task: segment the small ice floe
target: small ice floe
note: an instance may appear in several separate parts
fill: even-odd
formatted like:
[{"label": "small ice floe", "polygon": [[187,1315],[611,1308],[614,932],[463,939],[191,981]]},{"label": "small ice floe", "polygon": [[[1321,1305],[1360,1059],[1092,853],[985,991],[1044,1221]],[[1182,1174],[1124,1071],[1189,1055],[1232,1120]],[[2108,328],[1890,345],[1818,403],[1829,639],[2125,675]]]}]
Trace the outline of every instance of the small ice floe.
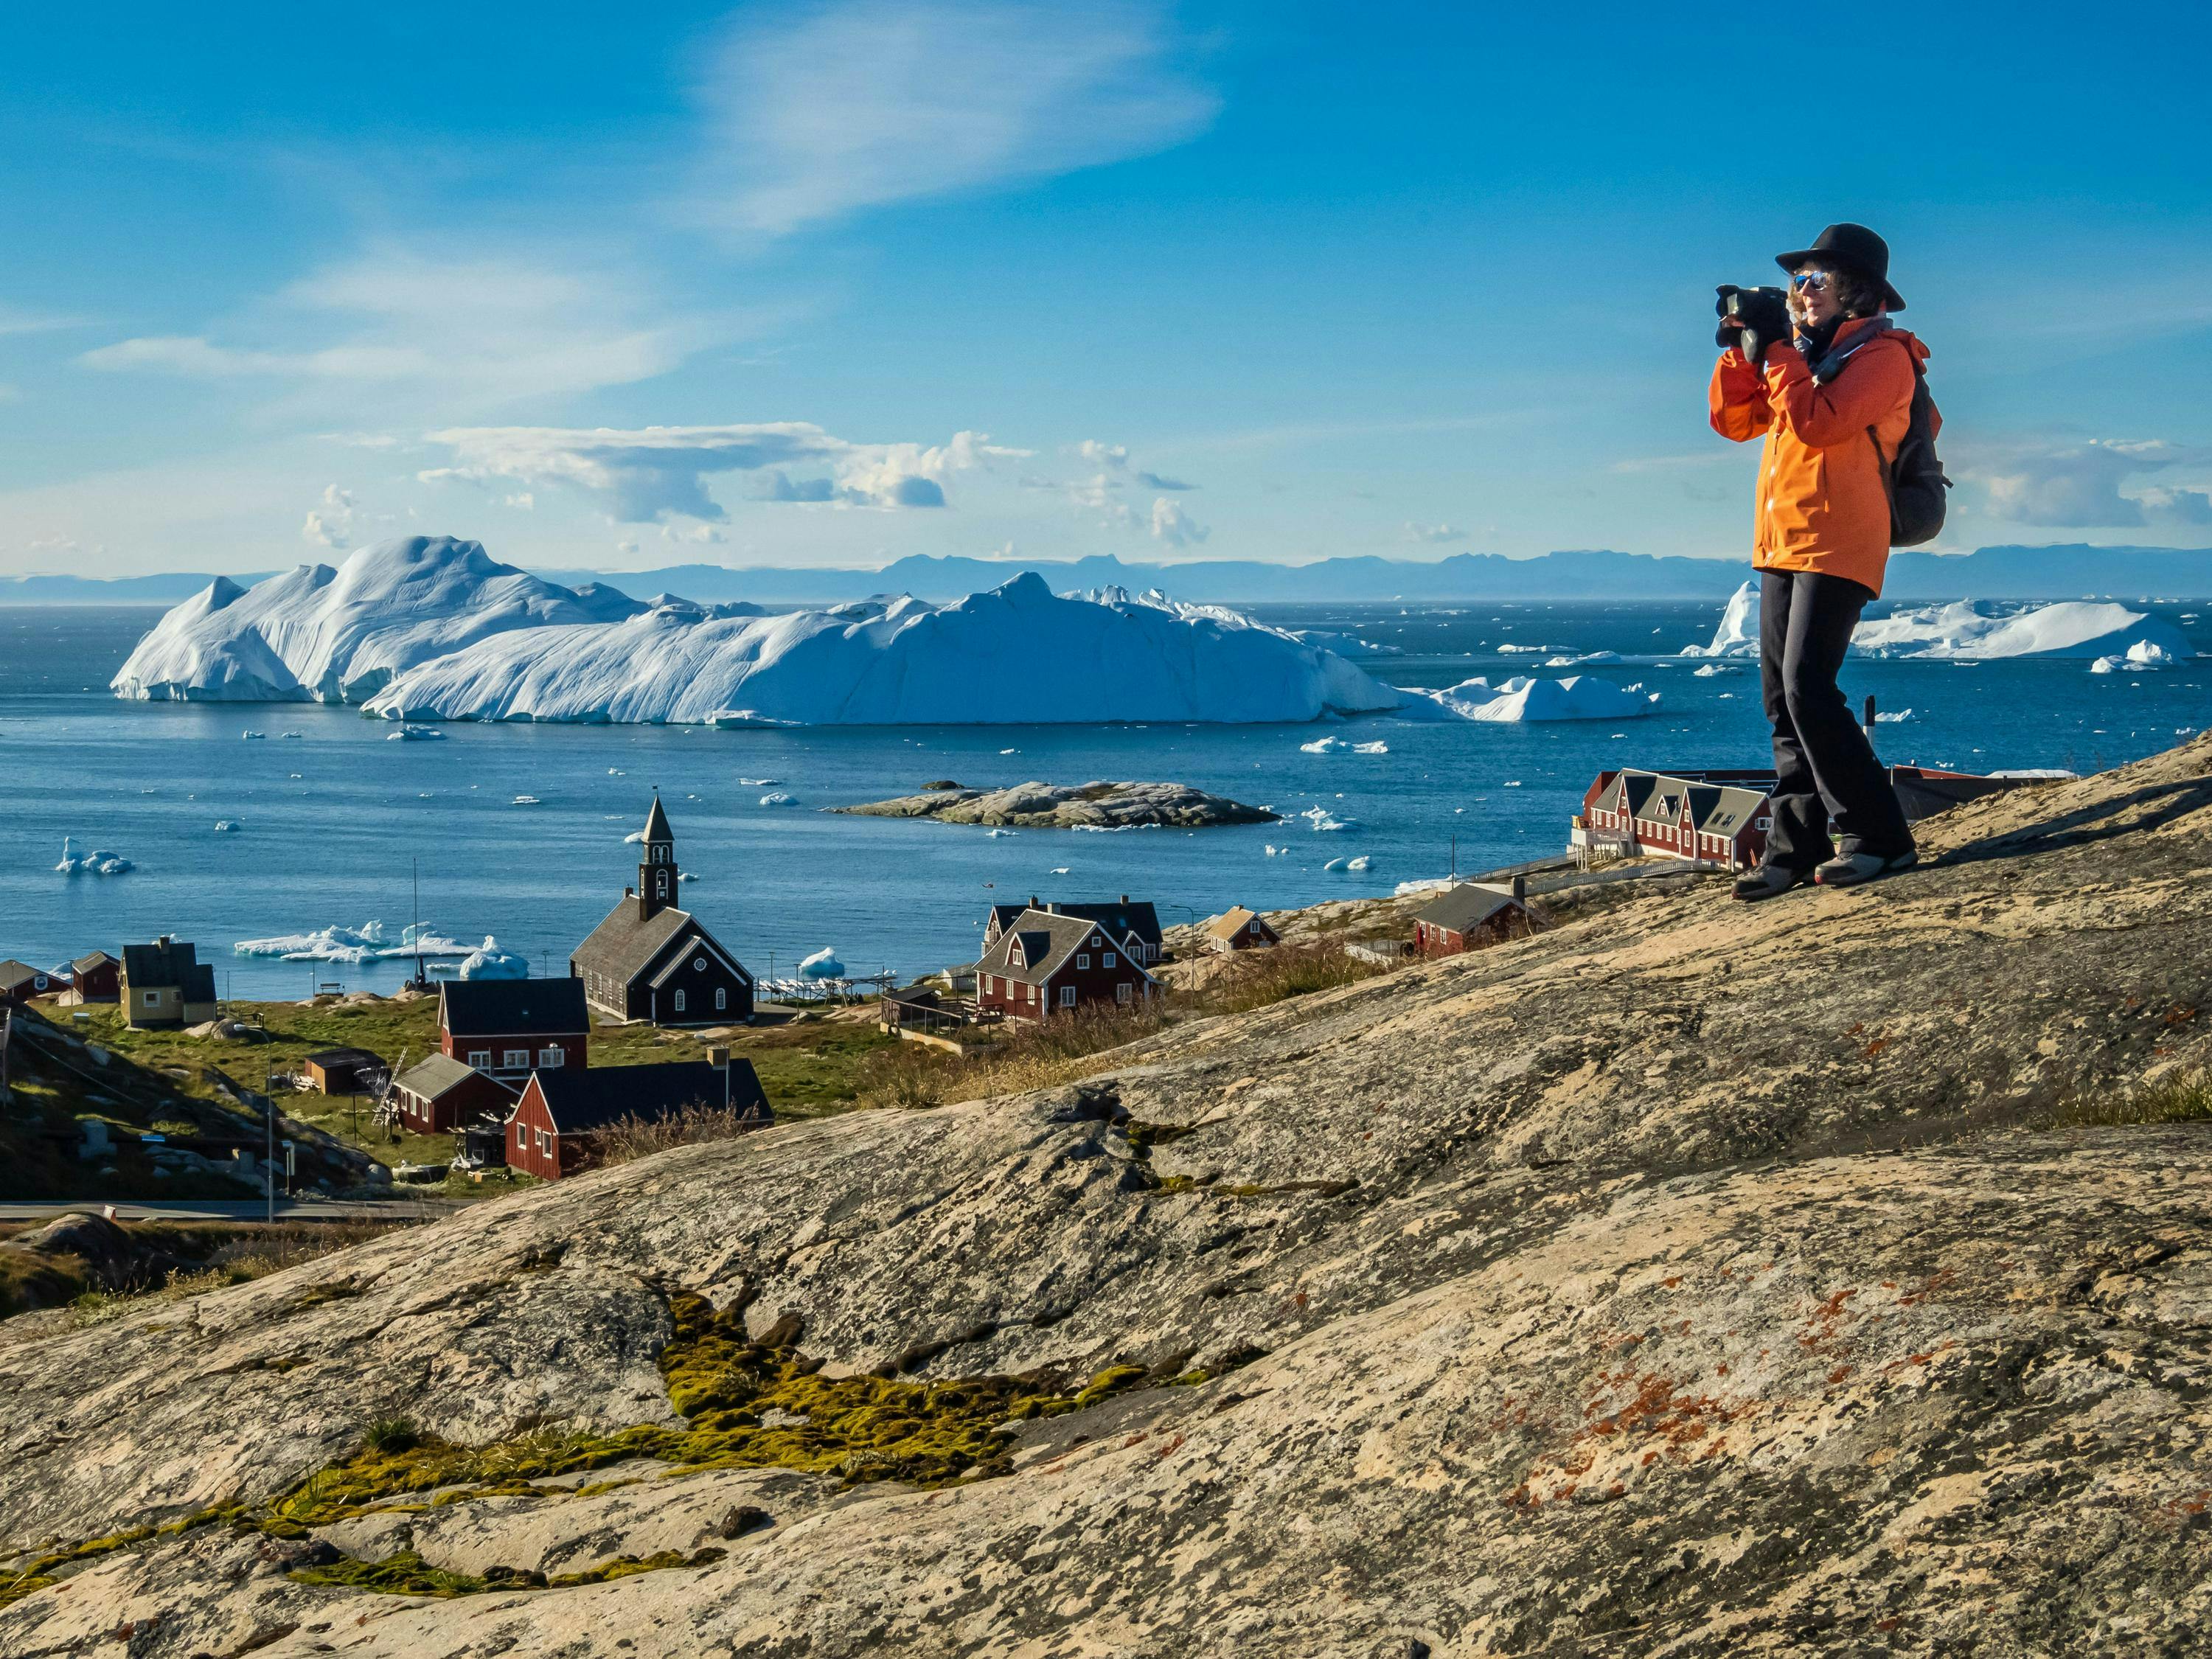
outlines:
[{"label": "small ice floe", "polygon": [[418,792],[417,799],[434,799],[434,792]]},{"label": "small ice floe", "polygon": [[1313,754],[1323,754],[1332,752],[1347,746],[1342,740],[1332,736],[1325,736],[1319,738],[1299,745],[1300,751]]},{"label": "small ice floe", "polygon": [[1316,832],[1334,832],[1347,829],[1347,821],[1337,818],[1328,808],[1315,806],[1298,815],[1308,821],[1310,829]]},{"label": "small ice floe", "polygon": [[638,830],[625,835],[623,838],[624,844],[641,843],[646,838],[644,830]]},{"label": "small ice floe", "polygon": [[458,969],[458,977],[464,981],[501,980],[521,980],[529,978],[529,964],[526,957],[499,948],[494,937],[488,934],[480,947],[464,960]]},{"label": "small ice floe", "polygon": [[1067,866],[1057,866],[1050,870],[1048,873],[1054,875],[1067,875],[1071,873],[1071,869]]},{"label": "small ice floe", "polygon": [[1346,863],[1345,867],[1348,872],[1363,872],[1370,870],[1371,863],[1371,855],[1362,854],[1351,859]]},{"label": "small ice floe", "polygon": [[1455,878],[1446,877],[1403,881],[1396,884],[1393,896],[1398,897],[1412,896],[1419,894],[1447,890],[1458,884]]},{"label": "small ice floe", "polygon": [[770,787],[779,785],[782,781],[774,777],[747,777],[740,776],[736,781],[740,787]]},{"label": "small ice floe", "polygon": [[1542,653],[1552,651],[1553,647],[1539,645],[1527,645],[1507,642],[1499,644],[1496,648],[1499,654]]},{"label": "small ice floe", "polygon": [[772,792],[759,797],[759,805],[765,807],[778,807],[797,805],[796,797],[783,792]]},{"label": "small ice floe", "polygon": [[[302,781],[304,775],[295,773],[288,775],[289,781]],[[191,799],[189,795],[186,799]]]},{"label": "small ice floe", "polygon": [[695,872],[687,870],[680,872],[678,878],[679,883],[696,881],[698,878]]},{"label": "small ice floe", "polygon": [[987,838],[999,838],[1013,836],[1019,832],[1002,828],[992,828],[987,831]]},{"label": "small ice floe", "polygon": [[2192,734],[2198,729],[2191,726],[2175,728],[2175,735],[2181,736],[2188,736]]},{"label": "small ice floe", "polygon": [[74,855],[72,838],[65,836],[62,860],[55,867],[58,872],[73,877],[78,875],[112,876],[128,872],[136,867],[132,861],[116,854],[95,849],[81,855]]},{"label": "small ice floe", "polygon": [[1522,787],[1522,781],[1516,780],[1505,781],[1503,787]]},{"label": "small ice floe", "polygon": [[526,793],[514,796],[511,804],[520,805],[532,805],[542,804],[540,798]]},{"label": "small ice floe", "polygon": [[218,819],[214,825],[214,829],[216,833],[237,833],[244,828],[240,821],[229,819]]},{"label": "small ice floe", "polygon": [[1020,753],[1018,748],[1006,748],[998,752],[1002,756],[1010,756]]},{"label": "small ice floe", "polygon": [[388,735],[386,741],[439,741],[446,739],[447,734],[442,729],[434,726],[404,723],[399,729]]},{"label": "small ice floe", "polygon": [[304,733],[295,730],[288,730],[279,732],[279,739],[303,739]]},{"label": "small ice floe", "polygon": [[1365,755],[1375,755],[1386,754],[1389,752],[1387,742],[1377,740],[1370,742],[1358,743],[1352,745],[1352,752]]},{"label": "small ice floe", "polygon": [[623,776],[627,775],[623,769],[610,767],[607,770],[607,775],[613,776]]},{"label": "small ice floe", "polygon": [[1893,724],[1908,721],[1915,719],[1915,711],[1910,708],[1902,710],[1877,712],[1875,718],[1878,723]]},{"label": "small ice floe", "polygon": [[1717,700],[1734,700],[1736,694],[1729,692],[1717,694]]},{"label": "small ice floe", "polygon": [[1324,872],[1336,872],[1346,866],[1346,860],[1340,856],[1328,860],[1323,866]]},{"label": "small ice floe", "polygon": [[241,736],[244,740],[265,740],[267,734],[263,732],[249,729],[242,732]]},{"label": "small ice floe", "polygon": [[1693,671],[1693,678],[1711,678],[1730,675],[1742,672],[1735,666],[1723,662],[1712,662],[1701,665]]},{"label": "small ice floe", "polygon": [[832,948],[825,947],[803,959],[799,967],[799,973],[802,977],[818,980],[844,977],[847,969]]},{"label": "small ice floe", "polygon": [[1267,844],[1264,848],[1265,855],[1270,857],[1288,855],[1291,850],[1288,846],[1278,846],[1272,844]]}]

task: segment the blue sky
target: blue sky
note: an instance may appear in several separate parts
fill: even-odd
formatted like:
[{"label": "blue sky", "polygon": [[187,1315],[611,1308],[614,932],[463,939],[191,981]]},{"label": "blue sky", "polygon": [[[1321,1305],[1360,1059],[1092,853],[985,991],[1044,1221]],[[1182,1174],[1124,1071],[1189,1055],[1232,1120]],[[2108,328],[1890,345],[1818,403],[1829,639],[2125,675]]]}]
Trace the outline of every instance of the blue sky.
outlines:
[{"label": "blue sky", "polygon": [[2212,224],[2204,13],[2152,6],[2105,32],[2074,8],[1937,6],[1807,45],[1802,14],[1775,12],[1766,52],[1717,44],[1711,16],[1663,9],[847,0],[811,4],[433,7],[398,0],[377,8],[18,8],[0,29],[0,574],[270,568],[421,531],[464,534],[528,565],[871,564],[908,553],[1289,560],[1588,547],[1739,558],[1748,542],[1751,459],[1705,427],[1712,284],[1771,276],[1771,255],[1845,217],[1883,231],[1948,422],[1943,453],[1959,489],[1945,547],[2049,540],[2212,545]]}]

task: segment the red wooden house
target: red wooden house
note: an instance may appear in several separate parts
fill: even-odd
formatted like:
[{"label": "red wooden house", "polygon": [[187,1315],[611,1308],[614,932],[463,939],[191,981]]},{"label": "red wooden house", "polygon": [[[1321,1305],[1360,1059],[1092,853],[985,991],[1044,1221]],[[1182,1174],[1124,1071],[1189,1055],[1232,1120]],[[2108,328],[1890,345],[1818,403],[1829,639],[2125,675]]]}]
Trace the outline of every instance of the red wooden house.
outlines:
[{"label": "red wooden house", "polygon": [[11,1002],[27,1006],[33,997],[48,995],[61,989],[61,981],[17,959],[0,960],[0,1003]]},{"label": "red wooden house", "polygon": [[110,1003],[120,1001],[120,961],[104,951],[96,950],[71,963],[71,987],[62,1000],[70,1004]]},{"label": "red wooden house", "polygon": [[449,981],[441,986],[440,1045],[441,1053],[479,1070],[511,1080],[517,1088],[531,1072],[586,1067],[589,1018],[582,980],[573,978]]},{"label": "red wooden house", "polygon": [[625,1118],[653,1121],[696,1106],[730,1109],[766,1127],[775,1117],[750,1060],[731,1056],[724,1062],[679,1062],[544,1072],[532,1074],[507,1126],[506,1158],[509,1168],[549,1181],[574,1175],[597,1160],[596,1138]]},{"label": "red wooden house", "polygon": [[504,1121],[517,1103],[517,1088],[444,1054],[428,1055],[393,1081],[392,1098],[402,1124],[415,1133],[450,1133],[472,1122],[489,1118]]},{"label": "red wooden house", "polygon": [[1611,846],[1628,856],[1670,856],[1739,868],[1756,864],[1763,854],[1768,824],[1767,793],[1774,780],[1771,771],[1711,770],[1673,774],[1626,769],[1601,773],[1585,794],[1583,811],[1575,821],[1572,838],[1576,845]]},{"label": "red wooden house", "polygon": [[1279,934],[1263,917],[1244,907],[1237,906],[1209,922],[1204,931],[1208,948],[1218,953],[1230,953],[1278,945],[1280,941]]},{"label": "red wooden house", "polygon": [[1129,1007],[1146,1002],[1158,994],[1158,981],[1130,952],[1127,939],[1113,933],[1107,923],[1049,906],[1023,910],[1005,925],[977,964],[975,999],[979,1010],[994,1010],[1006,1018],[1036,1020],[1089,1006]]},{"label": "red wooden house", "polygon": [[1518,878],[1510,888],[1463,882],[1437,895],[1414,914],[1414,951],[1427,957],[1453,955],[1528,933],[1534,924]]}]

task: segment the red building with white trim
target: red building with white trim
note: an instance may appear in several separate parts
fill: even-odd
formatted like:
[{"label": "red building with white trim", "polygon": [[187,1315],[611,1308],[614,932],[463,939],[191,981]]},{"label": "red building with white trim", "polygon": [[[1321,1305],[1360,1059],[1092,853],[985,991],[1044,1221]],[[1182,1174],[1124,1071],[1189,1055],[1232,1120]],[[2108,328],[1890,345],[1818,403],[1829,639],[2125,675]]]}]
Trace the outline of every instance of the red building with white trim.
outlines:
[{"label": "red building with white trim", "polygon": [[531,1072],[586,1068],[589,1019],[582,980],[573,978],[449,981],[441,985],[440,1046],[441,1054],[518,1086]]},{"label": "red building with white trim", "polygon": [[1037,1020],[1091,1006],[1128,1008],[1148,1002],[1159,993],[1157,980],[1131,953],[1129,936],[1117,937],[1107,922],[1047,907],[1024,909],[1006,922],[975,967],[977,1008],[995,1011],[1010,1018]]}]

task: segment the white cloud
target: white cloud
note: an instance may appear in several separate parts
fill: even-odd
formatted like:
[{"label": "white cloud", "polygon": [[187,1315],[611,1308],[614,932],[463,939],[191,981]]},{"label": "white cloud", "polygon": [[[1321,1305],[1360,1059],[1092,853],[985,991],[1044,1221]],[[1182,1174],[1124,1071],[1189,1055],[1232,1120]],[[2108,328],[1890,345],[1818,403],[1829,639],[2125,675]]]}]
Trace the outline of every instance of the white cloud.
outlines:
[{"label": "white cloud", "polygon": [[1150,521],[1150,532],[1153,538],[1171,546],[1181,546],[1204,541],[1210,533],[1209,530],[1189,519],[1179,504],[1164,496],[1153,501]]},{"label": "white cloud", "polygon": [[366,390],[479,406],[641,381],[670,371],[696,352],[734,337],[744,326],[732,316],[687,316],[670,311],[627,273],[603,270],[563,250],[467,254],[447,259],[415,248],[382,245],[294,283],[224,326],[220,339],[205,335],[136,337],[91,349],[80,361],[108,372],[155,372],[205,380],[263,380],[344,397],[351,407]]},{"label": "white cloud", "polygon": [[1447,521],[1428,526],[1409,521],[1403,525],[1403,532],[1407,538],[1429,543],[1445,543],[1463,539],[1468,532]]},{"label": "white cloud", "polygon": [[503,505],[515,509],[527,511],[533,510],[536,505],[534,495],[531,491],[521,491],[501,497]]},{"label": "white cloud", "polygon": [[1195,135],[1212,121],[1219,100],[1174,61],[1178,46],[1164,7],[1149,0],[1100,0],[1082,8],[1037,0],[835,0],[800,9],[749,8],[715,47],[697,88],[712,129],[699,188],[702,216],[742,229],[780,235],[859,209],[1067,172],[1167,149]]},{"label": "white cloud", "polygon": [[335,550],[349,547],[357,506],[352,495],[333,483],[325,487],[319,507],[307,513],[301,532],[304,538]]},{"label": "white cloud", "polygon": [[[616,520],[633,523],[678,518],[712,522],[727,516],[704,487],[709,475],[732,472],[757,474],[756,499],[885,507],[945,506],[944,483],[953,475],[1028,453],[990,444],[985,434],[963,431],[944,446],[856,443],[836,437],[808,422],[710,426],[580,430],[527,427],[453,428],[429,433],[427,441],[450,449],[453,464],[420,472],[422,480],[568,484],[603,497]],[[787,468],[818,468],[820,475],[793,479]]]},{"label": "white cloud", "polygon": [[2082,441],[2025,441],[1968,451],[1960,474],[1986,487],[1991,514],[2014,523],[2045,527],[2138,527],[2159,520],[2190,524],[2212,522],[2212,504],[2203,489],[2150,488],[2130,495],[2120,487],[2134,476],[2204,459],[2198,453],[2157,440],[2089,440]]}]

